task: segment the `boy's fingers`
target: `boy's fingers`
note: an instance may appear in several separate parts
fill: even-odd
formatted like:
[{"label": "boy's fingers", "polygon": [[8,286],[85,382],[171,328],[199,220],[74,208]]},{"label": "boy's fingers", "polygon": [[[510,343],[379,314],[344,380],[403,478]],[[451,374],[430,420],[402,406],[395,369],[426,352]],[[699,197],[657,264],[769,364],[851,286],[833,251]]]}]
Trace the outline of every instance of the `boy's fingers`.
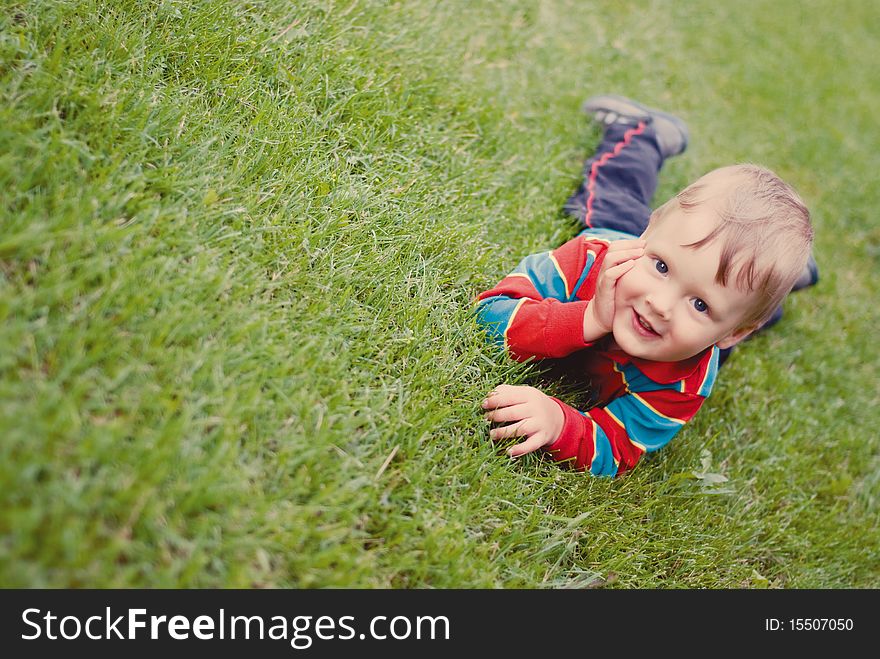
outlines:
[{"label": "boy's fingers", "polygon": [[612,251],[610,250],[606,253],[605,258],[606,262],[618,261],[625,257],[620,256],[622,255],[636,253],[640,254],[645,252],[645,246],[641,245],[636,245],[634,246],[627,246],[627,247]]},{"label": "boy's fingers", "polygon": [[636,259],[640,257],[644,254],[644,248],[638,248],[623,250],[613,253],[609,252],[606,256],[605,261],[606,268],[612,267],[623,262]]},{"label": "boy's fingers", "polygon": [[527,417],[527,405],[523,404],[516,404],[505,407],[496,408],[487,412],[484,416],[488,421],[497,422],[501,422],[518,421]]},{"label": "boy's fingers", "polygon": [[528,419],[524,419],[516,423],[490,430],[489,437],[494,441],[527,435],[528,433],[527,425]]},{"label": "boy's fingers", "polygon": [[527,398],[525,392],[530,388],[526,386],[500,385],[482,401],[481,406],[485,409],[493,409],[526,402]]},{"label": "boy's fingers", "polygon": [[538,432],[523,442],[512,447],[507,451],[511,458],[515,458],[536,451],[544,445],[545,442],[544,433]]},{"label": "boy's fingers", "polygon": [[605,277],[610,280],[615,281],[628,271],[633,268],[635,264],[635,260],[629,260],[609,268],[605,273]]},{"label": "boy's fingers", "polygon": [[481,406],[484,409],[489,410],[506,407],[516,403],[510,399],[504,392],[499,392],[488,395],[488,397],[482,401]]}]

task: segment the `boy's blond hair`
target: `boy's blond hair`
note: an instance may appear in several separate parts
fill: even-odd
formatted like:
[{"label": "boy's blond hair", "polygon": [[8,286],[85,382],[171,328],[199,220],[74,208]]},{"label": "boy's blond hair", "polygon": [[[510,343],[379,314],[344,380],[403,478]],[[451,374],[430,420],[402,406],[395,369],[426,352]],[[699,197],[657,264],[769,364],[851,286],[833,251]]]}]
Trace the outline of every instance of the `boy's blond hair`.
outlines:
[{"label": "boy's blond hair", "polygon": [[809,211],[796,191],[768,168],[752,164],[739,164],[715,169],[698,179],[656,210],[651,217],[651,223],[659,220],[676,204],[685,214],[709,205],[719,218],[717,226],[704,238],[687,246],[697,249],[719,238],[723,240],[721,256],[715,280],[726,287],[732,273],[736,271],[735,285],[740,289],[757,293],[755,303],[740,324],[740,328],[756,328],[766,322],[790,291],[805,267],[811,250],[813,235]]}]

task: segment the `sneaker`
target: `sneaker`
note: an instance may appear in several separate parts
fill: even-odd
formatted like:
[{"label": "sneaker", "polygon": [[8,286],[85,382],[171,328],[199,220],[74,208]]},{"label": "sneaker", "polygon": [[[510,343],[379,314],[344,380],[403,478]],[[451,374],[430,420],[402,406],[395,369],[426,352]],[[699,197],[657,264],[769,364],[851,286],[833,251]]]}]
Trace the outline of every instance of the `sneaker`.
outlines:
[{"label": "sneaker", "polygon": [[583,110],[597,121],[606,125],[617,123],[628,125],[636,125],[640,122],[652,123],[663,159],[682,153],[687,147],[689,136],[687,127],[683,120],[673,115],[645,106],[625,97],[616,95],[600,95],[589,98],[583,105]]},{"label": "sneaker", "polygon": [[817,284],[819,276],[817,263],[811,253],[804,269],[798,279],[793,286],[792,291],[795,291]]}]

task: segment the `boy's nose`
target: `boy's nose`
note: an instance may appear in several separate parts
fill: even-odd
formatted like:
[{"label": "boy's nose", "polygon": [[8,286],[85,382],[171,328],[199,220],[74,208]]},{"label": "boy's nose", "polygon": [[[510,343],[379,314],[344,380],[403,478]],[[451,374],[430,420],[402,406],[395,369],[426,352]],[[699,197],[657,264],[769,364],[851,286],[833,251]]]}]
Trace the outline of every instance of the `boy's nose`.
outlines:
[{"label": "boy's nose", "polygon": [[671,307],[670,301],[667,296],[663,296],[655,293],[646,297],[646,303],[657,316],[664,320],[668,319]]}]

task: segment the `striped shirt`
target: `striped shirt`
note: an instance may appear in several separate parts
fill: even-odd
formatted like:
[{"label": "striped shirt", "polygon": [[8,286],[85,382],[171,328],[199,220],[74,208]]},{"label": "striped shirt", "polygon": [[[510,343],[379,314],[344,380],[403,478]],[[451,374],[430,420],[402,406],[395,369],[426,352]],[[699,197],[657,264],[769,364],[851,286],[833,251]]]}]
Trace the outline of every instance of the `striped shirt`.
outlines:
[{"label": "striped shirt", "polygon": [[583,336],[584,314],[594,295],[602,262],[611,241],[635,236],[605,229],[588,229],[556,250],[528,256],[498,284],[477,297],[477,319],[486,329],[489,338],[516,360],[571,357],[577,367],[592,383],[595,405],[581,412],[555,398],[564,413],[564,428],[555,443],[546,447],[556,461],[571,461],[575,468],[597,475],[614,476],[632,468],[646,452],[655,451],[666,445],[680,428],[694,416],[711,390],[717,374],[719,350],[715,345],[689,359],[678,362],[660,362],[631,357],[618,349],[609,349],[607,336],[594,344],[585,342]]}]

